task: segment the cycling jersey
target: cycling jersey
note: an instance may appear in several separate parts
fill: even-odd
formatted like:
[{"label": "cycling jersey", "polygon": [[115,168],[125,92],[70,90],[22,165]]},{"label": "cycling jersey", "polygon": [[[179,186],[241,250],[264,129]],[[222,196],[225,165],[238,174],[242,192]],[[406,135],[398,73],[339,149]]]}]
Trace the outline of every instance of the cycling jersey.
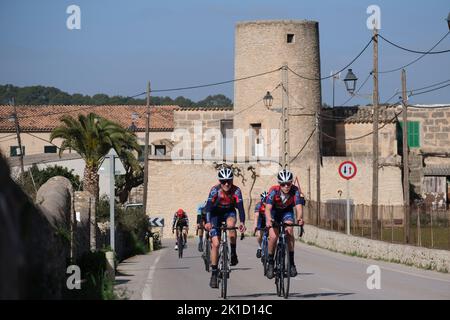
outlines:
[{"label": "cycling jersey", "polygon": [[182,219],[177,216],[177,213],[174,214],[173,218],[173,222],[172,229],[173,229],[177,226],[184,226],[188,227],[189,223],[189,220],[187,215],[184,211]]},{"label": "cycling jersey", "polygon": [[203,204],[198,205],[197,210],[197,224],[201,224],[202,221],[206,221],[206,213],[205,209],[206,207],[206,203],[201,203]]},{"label": "cycling jersey", "polygon": [[292,184],[290,191],[285,195],[281,190],[281,185],[276,185],[271,187],[268,195],[266,201],[267,204],[271,204],[273,206],[271,210],[281,212],[292,211],[293,213],[293,208],[297,205],[305,205],[305,199],[301,195],[298,187]]},{"label": "cycling jersey", "polygon": [[245,211],[244,211],[242,194],[240,188],[234,185],[232,185],[230,190],[227,194],[223,191],[220,184],[219,184],[211,188],[208,198],[205,210],[206,212],[206,220],[209,224],[211,215],[223,215],[229,213],[236,212],[236,207],[239,212],[240,223],[245,223]]},{"label": "cycling jersey", "polygon": [[257,225],[256,229],[259,230],[260,230],[265,227],[265,203],[262,201],[261,201],[255,206],[255,210],[254,211],[257,216]]}]

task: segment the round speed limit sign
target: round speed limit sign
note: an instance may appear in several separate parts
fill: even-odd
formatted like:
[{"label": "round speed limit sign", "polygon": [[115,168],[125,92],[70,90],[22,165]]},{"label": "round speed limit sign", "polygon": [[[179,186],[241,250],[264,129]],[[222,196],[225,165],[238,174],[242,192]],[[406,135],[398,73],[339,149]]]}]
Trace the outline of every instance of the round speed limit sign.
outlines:
[{"label": "round speed limit sign", "polygon": [[345,161],[339,165],[339,173],[341,177],[347,180],[349,180],[353,178],[356,174],[357,172],[357,168],[355,164],[351,161]]}]

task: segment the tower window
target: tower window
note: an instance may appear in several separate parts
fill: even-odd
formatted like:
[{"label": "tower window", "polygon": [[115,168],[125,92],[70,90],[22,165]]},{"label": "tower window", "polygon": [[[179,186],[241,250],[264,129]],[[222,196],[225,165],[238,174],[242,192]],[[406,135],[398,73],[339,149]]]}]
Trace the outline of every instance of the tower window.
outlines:
[{"label": "tower window", "polygon": [[293,34],[287,34],[287,43],[294,43],[295,39],[295,35]]}]

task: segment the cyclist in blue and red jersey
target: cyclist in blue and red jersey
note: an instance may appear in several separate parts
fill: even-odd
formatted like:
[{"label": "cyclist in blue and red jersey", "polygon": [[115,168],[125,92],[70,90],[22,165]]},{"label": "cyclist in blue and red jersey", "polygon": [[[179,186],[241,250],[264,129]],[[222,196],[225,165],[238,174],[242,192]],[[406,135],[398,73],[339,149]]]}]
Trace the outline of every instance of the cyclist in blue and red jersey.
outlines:
[{"label": "cyclist in blue and red jersey", "polygon": [[254,233],[255,235],[258,231],[257,238],[258,248],[256,254],[256,258],[261,258],[261,253],[262,233],[263,233],[262,229],[264,229],[266,225],[265,220],[265,201],[268,194],[266,191],[265,191],[260,194],[261,200],[257,204],[255,207],[254,214]]},{"label": "cyclist in blue and red jersey", "polygon": [[[217,276],[218,254],[221,234],[220,229],[222,222],[226,221],[227,227],[235,227],[236,223],[236,209],[238,209],[240,223],[239,230],[241,233],[245,232],[245,214],[241,189],[233,184],[233,173],[231,169],[225,167],[219,170],[218,175],[219,184],[213,187],[210,191],[205,209],[206,213],[206,222],[205,229],[210,232],[210,237],[212,245],[211,250],[211,271],[210,287],[214,288],[218,288]],[[230,238],[231,258],[230,264],[233,266],[238,264],[238,258],[236,252],[236,230],[230,230],[228,234]]]},{"label": "cyclist in blue and red jersey", "polygon": [[[300,225],[303,225],[303,207],[305,200],[298,187],[292,184],[293,180],[293,175],[289,170],[283,169],[277,175],[278,184],[270,188],[266,201],[266,225],[269,229],[268,255],[268,262],[267,277],[271,280],[274,276],[274,252],[278,240],[279,232],[278,227],[272,227],[272,220],[279,224],[283,223],[292,224],[295,222]],[[294,248],[295,240],[293,231],[293,227],[285,227],[286,232],[291,268],[291,277],[295,277],[297,272],[294,260]],[[294,216],[294,207],[296,212],[296,216]]]}]

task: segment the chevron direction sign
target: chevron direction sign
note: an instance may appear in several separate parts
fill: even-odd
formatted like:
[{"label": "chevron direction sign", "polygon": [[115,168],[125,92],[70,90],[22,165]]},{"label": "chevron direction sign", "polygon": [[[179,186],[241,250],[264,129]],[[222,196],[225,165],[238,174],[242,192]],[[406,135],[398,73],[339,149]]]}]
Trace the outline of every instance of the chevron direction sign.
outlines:
[{"label": "chevron direction sign", "polygon": [[158,217],[150,217],[149,220],[151,226],[154,227],[164,227],[164,218]]}]

